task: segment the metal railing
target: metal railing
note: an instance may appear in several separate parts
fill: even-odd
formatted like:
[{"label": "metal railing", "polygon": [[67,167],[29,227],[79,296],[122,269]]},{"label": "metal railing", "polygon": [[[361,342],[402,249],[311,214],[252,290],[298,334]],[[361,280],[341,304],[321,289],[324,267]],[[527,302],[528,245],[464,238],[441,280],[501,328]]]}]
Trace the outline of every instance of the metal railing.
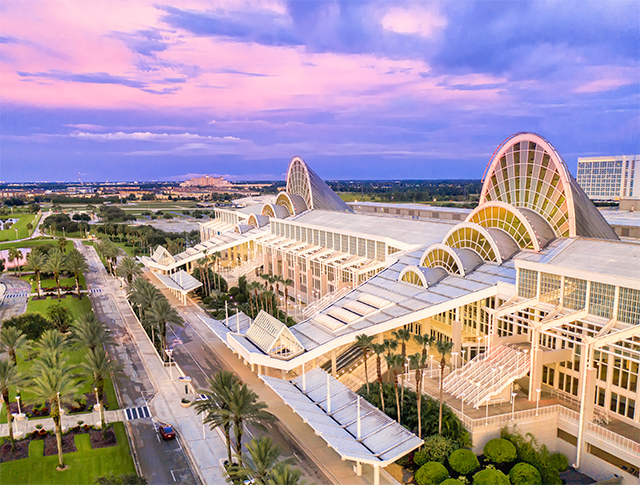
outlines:
[{"label": "metal railing", "polygon": [[349,287],[344,287],[338,290],[324,296],[324,297],[310,304],[305,307],[302,313],[303,319],[307,319],[314,314],[323,310],[350,291],[352,289]]}]

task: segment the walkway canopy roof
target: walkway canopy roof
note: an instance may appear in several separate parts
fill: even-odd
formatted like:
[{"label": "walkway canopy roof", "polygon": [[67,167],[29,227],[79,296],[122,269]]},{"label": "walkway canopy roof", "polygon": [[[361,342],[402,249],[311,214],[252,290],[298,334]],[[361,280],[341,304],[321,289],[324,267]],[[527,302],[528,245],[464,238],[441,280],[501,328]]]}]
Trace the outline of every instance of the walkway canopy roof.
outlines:
[{"label": "walkway canopy roof", "polygon": [[273,357],[287,359],[304,352],[304,348],[283,322],[275,318],[269,314],[261,310],[247,331],[246,336],[251,342],[265,353]]},{"label": "walkway canopy roof", "polygon": [[167,288],[184,293],[194,290],[202,286],[202,283],[184,270],[181,270],[177,272],[165,275],[161,274],[157,274],[155,275]]},{"label": "walkway canopy roof", "polygon": [[362,398],[343,384],[319,368],[316,368],[290,381],[261,375],[261,379],[279,395],[284,401],[297,414],[345,460],[351,460],[374,465],[387,466],[423,444],[422,440]]}]

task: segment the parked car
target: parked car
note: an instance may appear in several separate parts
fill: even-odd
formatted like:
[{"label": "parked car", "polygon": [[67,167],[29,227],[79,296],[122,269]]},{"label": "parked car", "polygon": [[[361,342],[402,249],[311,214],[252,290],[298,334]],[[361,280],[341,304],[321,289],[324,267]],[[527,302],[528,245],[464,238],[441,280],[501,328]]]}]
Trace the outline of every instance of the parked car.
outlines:
[{"label": "parked car", "polygon": [[168,425],[160,425],[159,430],[161,435],[164,440],[168,440],[175,439],[175,432],[172,426]]}]

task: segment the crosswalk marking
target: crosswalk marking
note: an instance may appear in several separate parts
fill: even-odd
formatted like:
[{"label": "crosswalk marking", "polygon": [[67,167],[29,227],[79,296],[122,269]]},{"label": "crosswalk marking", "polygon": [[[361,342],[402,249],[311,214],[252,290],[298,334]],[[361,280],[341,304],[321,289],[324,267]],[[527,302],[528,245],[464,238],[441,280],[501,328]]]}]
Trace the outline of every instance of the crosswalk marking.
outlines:
[{"label": "crosswalk marking", "polygon": [[127,421],[136,420],[134,419],[150,418],[150,412],[148,406],[140,406],[138,407],[126,408],[125,413]]}]

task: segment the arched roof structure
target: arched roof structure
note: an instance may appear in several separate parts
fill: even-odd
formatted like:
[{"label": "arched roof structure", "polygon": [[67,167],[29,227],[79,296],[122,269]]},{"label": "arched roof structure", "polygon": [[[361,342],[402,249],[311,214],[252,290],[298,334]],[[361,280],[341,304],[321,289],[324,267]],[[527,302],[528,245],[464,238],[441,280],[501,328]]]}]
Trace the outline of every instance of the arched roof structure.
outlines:
[{"label": "arched roof structure", "polygon": [[248,224],[238,224],[234,227],[233,231],[238,234],[243,234],[255,228],[253,227],[255,226]]},{"label": "arched roof structure", "polygon": [[517,133],[509,138],[499,146],[489,163],[485,180],[479,202],[479,207],[489,201],[501,201],[516,207],[522,207],[530,209],[544,218],[558,237],[571,237],[580,236],[610,239],[618,239],[615,233],[569,172],[563,160],[552,145],[542,137],[533,133]]},{"label": "arched roof structure", "polygon": [[519,250],[519,247],[514,240],[505,232],[500,229],[490,228],[485,228],[477,224],[467,222],[455,225],[443,239],[443,244],[453,248],[466,248],[475,251],[484,261],[493,262],[500,264]]},{"label": "arched roof structure", "polygon": [[514,207],[506,203],[498,201],[491,201],[483,204],[472,211],[465,221],[477,224],[486,228],[497,228],[506,232],[518,245],[522,249],[531,249],[539,251],[555,238],[555,233],[547,221],[541,216],[530,209]]},{"label": "arched roof structure", "polygon": [[293,194],[292,196],[285,191],[279,193],[274,204],[279,205],[286,207],[290,214],[291,215],[297,215],[307,210],[307,206],[303,198],[299,195]]},{"label": "arched roof structure", "polygon": [[420,266],[425,266],[429,268],[442,268],[450,274],[455,274],[463,276],[476,268],[484,262],[475,251],[464,248],[452,248],[444,244],[438,243],[430,246],[424,253],[420,262]]},{"label": "arched roof structure", "polygon": [[447,271],[440,267],[433,268],[425,267],[421,267],[413,265],[409,265],[404,268],[398,277],[398,281],[403,281],[410,284],[427,288],[431,285],[435,284],[448,275]]},{"label": "arched roof structure", "polygon": [[262,216],[267,216],[271,218],[278,219],[283,219],[287,218],[291,215],[288,210],[285,206],[273,204],[272,203],[268,203],[263,206],[261,213]]},{"label": "arched roof structure", "polygon": [[255,214],[251,214],[246,223],[256,228],[259,228],[264,226],[269,223],[269,217],[267,216]]},{"label": "arched roof structure", "polygon": [[287,172],[287,182],[286,191],[292,198],[297,195],[301,197],[305,204],[307,209],[353,212],[310,167],[299,157],[294,157],[290,162]]}]

